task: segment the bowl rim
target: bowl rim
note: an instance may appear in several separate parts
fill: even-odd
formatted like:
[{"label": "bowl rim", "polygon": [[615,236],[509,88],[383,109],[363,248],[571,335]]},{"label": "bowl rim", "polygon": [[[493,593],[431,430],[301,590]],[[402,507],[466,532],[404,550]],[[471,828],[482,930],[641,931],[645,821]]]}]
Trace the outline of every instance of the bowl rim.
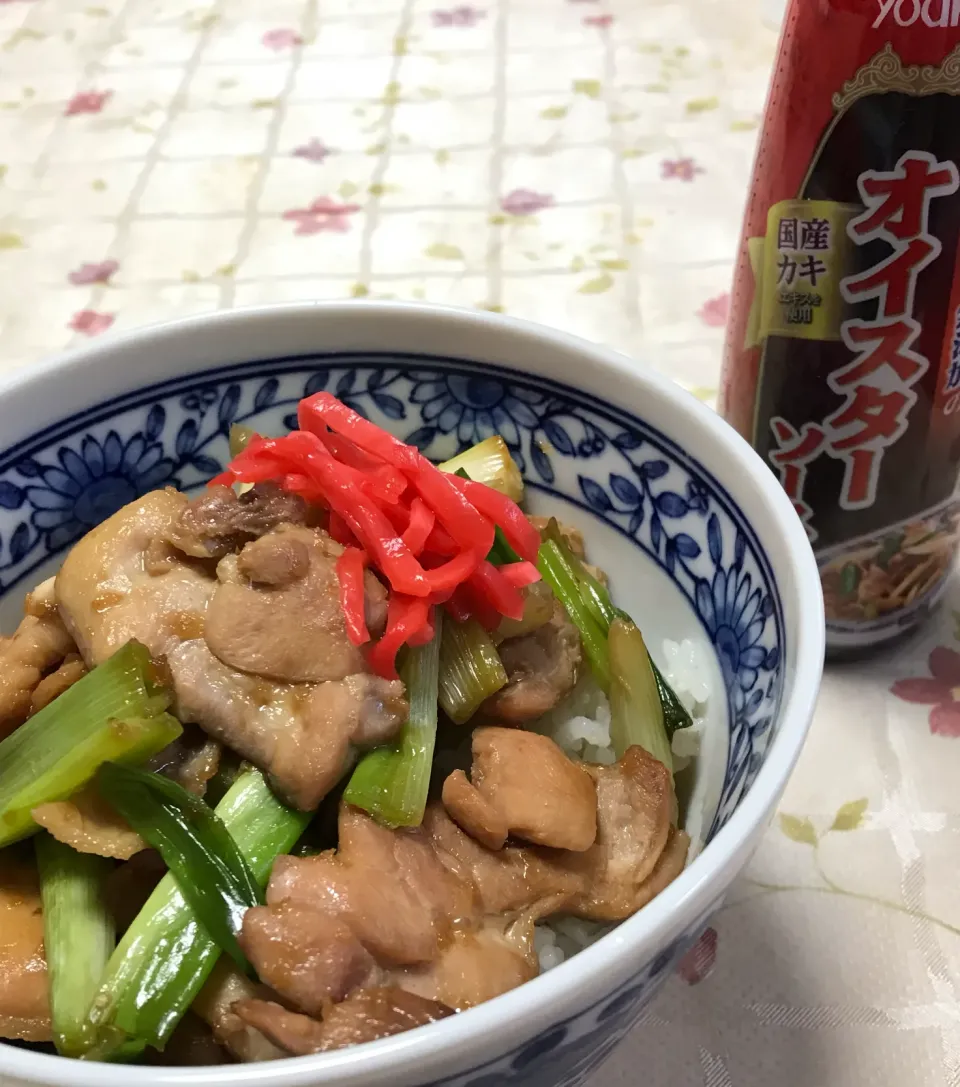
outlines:
[{"label": "bowl rim", "polygon": [[[657,952],[697,919],[727,888],[731,863],[739,870],[771,815],[802,749],[813,714],[823,667],[825,636],[823,601],[818,569],[803,526],[775,475],[747,442],[717,414],[663,374],[619,352],[556,329],[506,315],[421,303],[361,301],[288,303],[245,307],[154,323],[63,352],[31,367],[0,376],[0,396],[48,380],[59,371],[94,365],[105,353],[120,354],[145,342],[192,335],[214,337],[226,325],[254,327],[297,316],[373,321],[436,321],[482,334],[494,333],[576,353],[631,387],[649,388],[690,419],[707,442],[730,455],[729,476],[739,471],[753,480],[771,514],[770,524],[758,538],[768,555],[782,597],[794,596],[796,662],[785,690],[779,726],[752,785],[727,822],[680,876],[638,913],[618,925],[607,938],[547,973],[463,1014],[420,1029],[341,1051],[260,1064],[215,1066],[207,1068],[137,1068],[136,1079],[146,1087],[227,1087],[253,1083],[275,1087],[382,1082],[430,1054],[437,1065],[443,1052],[478,1051],[484,1038],[497,1032],[524,1035],[518,1026],[534,1019],[555,1023],[566,1019],[580,989],[596,989],[598,979],[629,956]],[[61,1087],[128,1087],[131,1072],[126,1067],[76,1061],[0,1044],[0,1074]],[[778,535],[783,554],[773,555],[766,541]]]}]

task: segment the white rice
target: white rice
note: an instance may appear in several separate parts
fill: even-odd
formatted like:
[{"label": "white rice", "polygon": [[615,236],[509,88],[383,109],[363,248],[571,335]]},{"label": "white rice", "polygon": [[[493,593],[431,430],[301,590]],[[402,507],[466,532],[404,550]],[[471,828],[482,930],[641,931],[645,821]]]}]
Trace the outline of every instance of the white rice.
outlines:
[{"label": "white rice", "polygon": [[695,716],[705,705],[711,692],[708,676],[708,662],[704,659],[703,649],[693,639],[685,639],[679,643],[666,639],[663,642],[663,656],[665,664],[661,671],[673,687],[680,700],[688,711]]},{"label": "white rice", "polygon": [[[552,738],[569,755],[587,762],[609,764],[617,761],[610,737],[611,714],[608,700],[590,676],[584,676],[567,699],[538,722],[538,730]],[[694,721],[693,727],[676,731],[671,742],[677,770],[699,754],[706,704],[711,693],[708,668],[701,649],[691,638],[678,642],[664,639],[662,658],[666,662],[661,671]],[[571,917],[559,917],[535,926],[535,945],[542,973],[548,971],[610,931],[615,926]]]},{"label": "white rice", "polygon": [[663,645],[663,655],[665,662],[662,672],[693,719],[693,724],[690,728],[678,730],[673,736],[671,746],[675,760],[675,770],[680,770],[700,754],[706,708],[711,692],[708,663],[705,659],[702,647],[689,638],[678,643],[665,638]]},{"label": "white rice", "polygon": [[580,681],[568,697],[559,705],[540,719],[537,725],[539,731],[551,737],[567,753],[577,758],[592,761],[586,754],[586,749],[612,752],[610,733],[610,709],[608,700],[588,673]]},{"label": "white rice", "polygon": [[563,962],[565,957],[564,953],[557,945],[557,936],[555,932],[549,925],[542,924],[535,927],[534,936],[534,945],[539,959],[540,971],[544,973]]}]

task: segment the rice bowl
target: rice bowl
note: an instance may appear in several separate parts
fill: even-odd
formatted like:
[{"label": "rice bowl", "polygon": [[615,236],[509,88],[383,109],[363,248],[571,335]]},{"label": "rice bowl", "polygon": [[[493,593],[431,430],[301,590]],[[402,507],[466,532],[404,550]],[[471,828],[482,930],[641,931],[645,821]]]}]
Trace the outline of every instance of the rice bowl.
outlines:
[{"label": "rice bowl", "polygon": [[[739,793],[731,793],[728,772],[729,767],[739,765],[737,756],[728,745],[728,720],[726,720],[726,707],[717,704],[712,694],[707,699],[704,712],[708,720],[702,731],[702,743],[705,750],[697,761],[705,763],[706,772],[696,783],[696,789],[700,790],[702,803],[692,807],[700,810],[693,813],[700,819],[700,826],[693,836],[702,841],[715,837],[722,838],[723,830],[717,836],[718,820],[721,824],[730,818],[732,823],[736,822],[737,812],[733,810],[742,804]],[[658,647],[666,640],[680,644],[693,633],[688,618],[683,618],[685,608],[689,609],[689,604],[681,604],[679,609],[671,597],[672,589],[664,596],[655,585],[644,583],[641,593],[647,601],[645,607],[651,609],[652,613],[665,618],[660,628],[652,631]],[[604,744],[603,719],[602,713],[594,709],[593,714],[581,713],[568,715],[566,734],[560,733],[562,739],[565,735],[571,743],[591,741],[599,762],[603,757]],[[562,975],[570,980],[563,983],[563,991],[567,992],[566,986],[573,982],[574,975],[584,976],[578,964],[582,961],[590,960],[598,966],[601,960],[608,962],[605,968],[608,972],[613,964],[608,955],[601,955],[601,948],[606,944],[602,941],[596,948],[592,949],[588,956],[576,956],[568,963],[564,963],[556,970],[551,969],[549,974],[530,985],[532,998],[533,988],[542,993],[546,982],[555,976],[559,978]],[[609,536],[609,529],[603,526],[596,536],[597,552],[595,557],[594,550],[594,532],[589,532],[591,557],[599,565],[606,566],[613,575],[615,586],[623,579],[617,575],[626,569],[621,559],[611,561],[607,556],[611,549],[615,552],[621,546],[613,536]],[[409,347],[414,347],[414,341],[419,332],[418,320],[434,320],[433,315],[428,319],[410,311],[402,313],[391,314],[383,319],[391,321],[391,336],[399,337],[398,343],[402,344],[405,337],[410,336],[407,342]],[[513,328],[507,334],[505,326],[503,335],[499,335],[500,321],[489,324],[482,322],[483,329],[478,328],[474,331],[482,338],[482,334],[490,333],[496,340],[496,346],[491,339],[489,350],[505,361],[516,363],[511,357],[510,336],[515,335]],[[332,1074],[334,1067],[339,1067],[338,1075],[354,1067],[359,1075],[361,1067],[374,1068],[383,1058],[375,1056],[373,1049],[383,1052],[384,1043],[376,1043],[371,1049],[369,1056],[362,1061],[357,1060],[358,1053],[346,1065],[342,1062],[333,1062],[326,1057],[324,1065]],[[772,494],[768,495],[763,485],[758,492],[750,490],[754,484],[753,478],[748,475],[750,487],[738,494],[738,500],[748,509],[755,505],[759,495],[763,495],[762,502],[777,501]],[[296,336],[300,332],[294,332],[297,327],[305,335],[315,336],[317,326],[309,320],[299,325],[296,319],[286,326],[289,332],[295,336],[287,339],[288,346],[292,347]],[[660,398],[662,418],[660,424],[670,430],[670,413],[673,409],[670,397],[665,395],[664,390],[656,387],[655,394]],[[645,921],[640,930],[648,930],[649,925],[658,923],[657,919],[666,916],[663,912],[668,906],[660,907],[659,901],[644,910]],[[719,623],[719,612],[715,608],[704,621],[712,625],[705,628],[706,638],[698,633],[691,639],[699,645],[708,645],[714,629],[712,624]],[[551,345],[551,352],[558,357],[564,357],[564,351],[573,351],[574,347],[563,337],[549,337]],[[722,682],[729,693],[730,689],[725,678],[726,673],[722,674],[714,656],[709,665],[711,685],[715,691],[717,683]],[[626,592],[622,598],[627,609],[632,611],[637,610],[637,590],[633,581],[627,581]],[[424,1033],[433,1036],[452,1037],[453,1026],[458,1027],[455,1033],[460,1034],[460,1024],[439,1024]],[[519,1021],[504,1030],[501,1040],[504,1046],[514,1045],[521,1039],[518,1033]],[[471,1038],[473,1029],[483,1029],[480,1023],[489,1021],[486,1015],[480,1014],[484,1009],[477,1009],[462,1017],[464,1025],[471,1019],[477,1024],[477,1028],[471,1028]],[[328,311],[325,333],[333,338],[327,342],[335,342],[338,316]],[[555,938],[558,942],[567,939],[571,941],[570,949],[583,939],[583,933],[577,932],[575,927],[574,932],[562,933]],[[475,1046],[469,1045],[462,1052],[467,1060],[476,1061],[480,1055]],[[622,969],[615,969],[608,979],[604,980],[603,985],[607,993],[611,992],[610,981],[615,975],[627,980]],[[310,1074],[305,1070],[301,1072],[297,1067],[301,1062],[291,1062],[288,1076],[300,1077]],[[558,485],[566,489],[564,497],[577,494],[579,489],[573,475],[574,489],[569,489],[566,478]],[[70,1082],[78,1082],[84,1078],[86,1074],[81,1066],[69,1075]],[[688,872],[677,883],[682,883],[693,869],[705,872],[712,867],[709,863],[706,869],[697,868],[702,858],[698,857]],[[541,953],[546,950],[543,945],[550,942],[548,937],[538,933],[537,939],[538,949]],[[441,1066],[435,1063],[439,1056],[439,1051],[430,1049],[431,1055],[427,1062],[428,1067],[431,1063],[435,1069]],[[609,939],[620,939],[620,932],[628,930],[633,931],[638,928],[633,922],[630,922]],[[581,1004],[592,999],[589,995],[591,984],[580,990]],[[578,717],[589,717],[591,723],[579,722],[581,735],[577,735],[577,725],[572,723],[572,719]],[[466,319],[459,316],[448,318],[444,315],[439,318],[440,324],[435,327],[440,328],[445,320],[461,321]],[[548,954],[543,961],[545,966],[552,966],[557,956]],[[23,1070],[15,1060],[8,1070],[16,1074]],[[664,669],[667,667],[666,654],[655,653]],[[750,781],[760,768],[760,764],[753,764],[750,768]],[[698,425],[702,423],[704,432],[708,434],[713,424],[698,420]],[[771,698],[778,700],[782,697],[776,688],[771,688]],[[720,729],[710,728],[710,720],[720,720]],[[223,350],[232,351],[227,339],[220,342]],[[775,658],[765,649],[765,661],[774,662]],[[505,1002],[503,1006],[506,1011],[507,1004],[512,1002],[512,998],[503,997],[499,1000]],[[551,1014],[555,1017],[557,1006],[551,999],[547,1003],[555,1009]],[[719,750],[711,754],[711,744],[718,744]],[[707,846],[707,854],[715,847],[712,840]],[[706,544],[702,543],[701,554],[707,556]],[[147,352],[147,371],[153,365]],[[788,602],[789,608],[794,608],[792,592]],[[592,977],[597,978],[593,972],[595,968],[588,968],[588,974]],[[111,1075],[110,1068],[103,1068],[103,1073],[107,1076]],[[390,1051],[398,1055],[401,1050],[393,1046]],[[349,322],[353,310],[343,316]],[[43,1058],[36,1058],[40,1062],[35,1066],[39,1069],[43,1063]],[[711,556],[714,550],[714,541],[711,540],[710,548]],[[675,675],[671,677],[679,688],[680,684]],[[676,897],[668,893],[665,897],[665,901]],[[602,353],[593,352],[591,357],[601,357]],[[569,973],[576,964],[578,968],[573,975]],[[514,342],[519,349],[522,337]],[[733,546],[734,541],[732,535],[729,539],[729,546]],[[559,992],[551,981],[551,991]],[[520,1006],[525,1006],[528,998],[524,997]],[[499,1041],[494,1048],[503,1051]],[[664,607],[667,598],[671,598],[671,603]],[[577,344],[574,350],[579,351],[584,350]],[[95,393],[95,382],[92,383],[91,392]],[[696,697],[696,691],[690,691],[691,697]],[[397,1072],[397,1067],[393,1066],[392,1076]],[[742,457],[746,456],[741,450],[737,455]],[[729,479],[725,481],[728,487],[732,485]],[[634,972],[639,964],[634,960]],[[427,1049],[420,1052],[426,1058]],[[670,616],[676,616],[678,621],[671,620]],[[567,512],[560,510],[561,517]],[[749,457],[743,463],[749,464]],[[802,551],[797,551],[797,555],[802,555]],[[303,1078],[302,1082],[312,1082]],[[602,367],[598,374],[603,375]],[[414,1079],[409,1082],[422,1082]],[[747,799],[754,794],[750,792]],[[601,377],[599,384],[604,383]],[[754,713],[752,708],[747,712]],[[718,818],[718,810],[722,813]],[[696,917],[694,924],[700,919]],[[598,992],[594,985],[593,991]],[[591,1035],[594,1029],[590,1027]],[[511,323],[505,322],[506,327]],[[715,716],[719,712],[719,719]],[[722,806],[719,810],[718,803]],[[492,1053],[488,1048],[487,1053]],[[689,549],[689,545],[683,545]],[[604,365],[610,364],[605,361]]]}]

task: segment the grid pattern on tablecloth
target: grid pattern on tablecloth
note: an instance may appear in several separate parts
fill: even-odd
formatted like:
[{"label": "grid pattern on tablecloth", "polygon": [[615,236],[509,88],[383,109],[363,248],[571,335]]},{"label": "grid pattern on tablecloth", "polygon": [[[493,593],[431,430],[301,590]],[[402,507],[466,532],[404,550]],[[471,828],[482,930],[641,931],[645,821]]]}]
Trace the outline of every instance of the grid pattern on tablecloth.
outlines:
[{"label": "grid pattern on tablecloth", "polygon": [[[267,6],[256,0],[103,0],[10,0],[0,5],[0,218],[3,333],[0,360],[18,365],[84,336],[182,313],[267,301],[331,297],[424,299],[486,308],[539,319],[648,357],[692,386],[712,387],[738,224],[772,40],[748,15],[731,20],[716,0],[691,9],[661,0],[646,4],[496,0],[468,5],[454,0],[289,0]],[[70,283],[69,274],[106,261],[118,262],[105,282]],[[74,98],[108,93],[102,104]]]}]

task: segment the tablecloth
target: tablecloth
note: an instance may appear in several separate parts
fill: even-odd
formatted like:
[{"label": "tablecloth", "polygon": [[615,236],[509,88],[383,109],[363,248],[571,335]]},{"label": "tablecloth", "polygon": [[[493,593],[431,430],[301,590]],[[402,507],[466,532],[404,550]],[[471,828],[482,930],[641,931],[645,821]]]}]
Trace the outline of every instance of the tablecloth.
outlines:
[{"label": "tablecloth", "polygon": [[[716,389],[733,256],[776,36],[761,21],[761,0],[41,0],[0,0],[0,367],[7,372],[73,343],[163,318],[258,302],[328,297],[426,299],[530,317],[606,343],[664,371],[709,403]],[[720,914],[637,1029],[596,1076],[594,1087],[703,1084],[707,1087],[957,1087],[960,1079],[960,589],[929,628],[895,653],[828,671],[809,743],[762,847]]]}]

